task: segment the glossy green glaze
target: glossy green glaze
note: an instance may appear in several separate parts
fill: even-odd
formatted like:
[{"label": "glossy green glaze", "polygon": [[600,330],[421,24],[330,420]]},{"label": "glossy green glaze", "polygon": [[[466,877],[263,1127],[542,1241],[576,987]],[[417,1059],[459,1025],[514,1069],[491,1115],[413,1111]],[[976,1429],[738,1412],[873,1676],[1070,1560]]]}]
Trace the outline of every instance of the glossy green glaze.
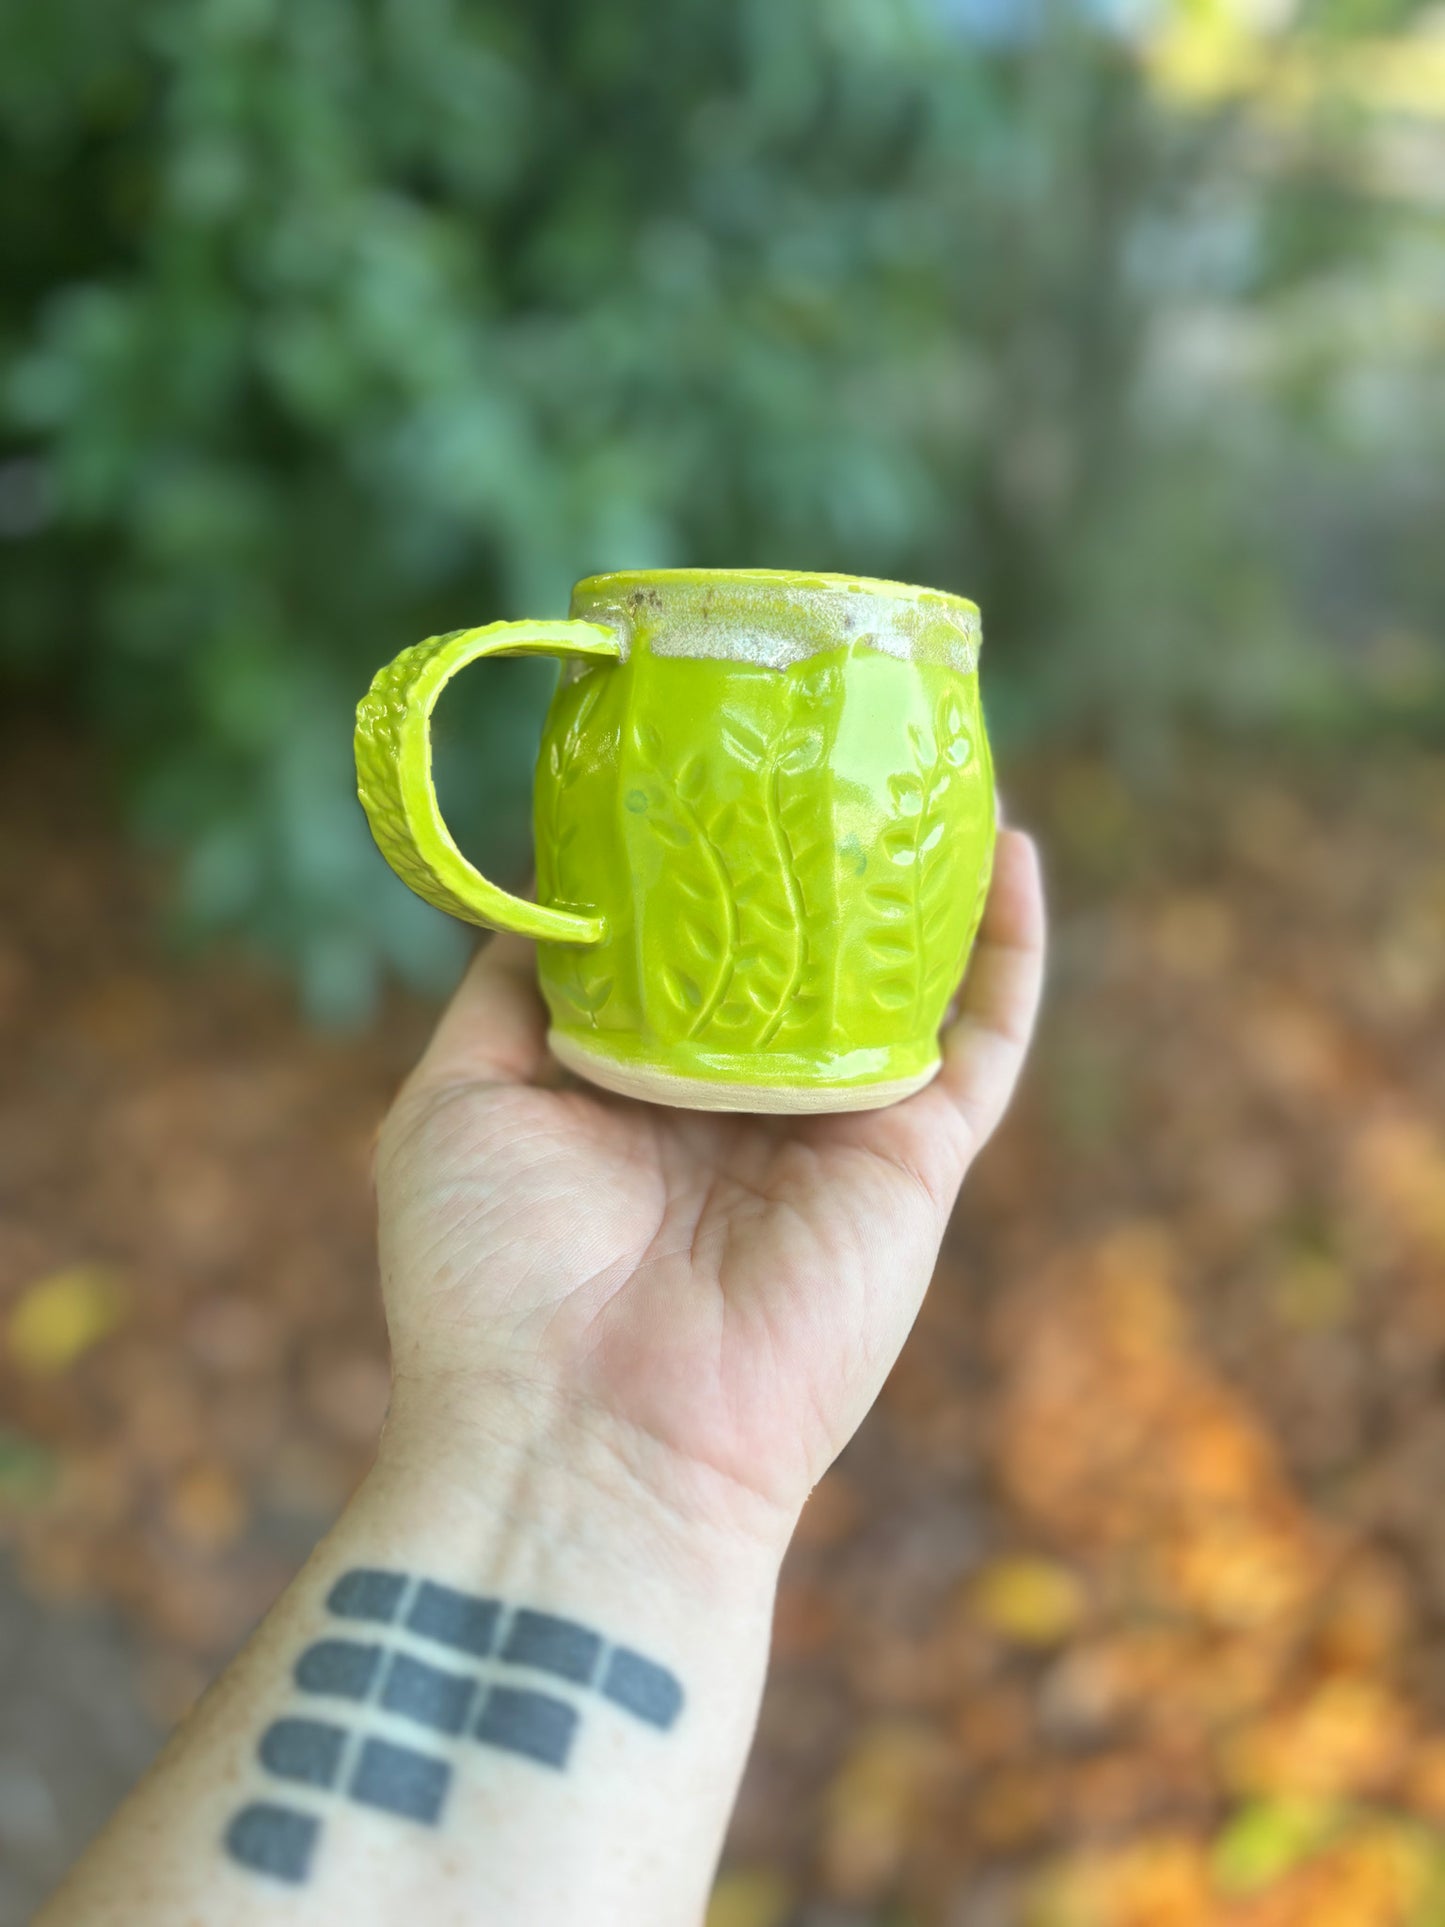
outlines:
[{"label": "glossy green glaze", "polygon": [[413,809],[385,774],[415,704],[411,670],[385,670],[363,707],[358,733],[362,793],[382,847],[413,888],[449,909],[539,937],[539,970],[559,1056],[589,1077],[643,1094],[720,1109],[852,1109],[904,1094],[936,1069],[938,1026],[979,925],[996,835],[993,784],[976,677],[977,613],[958,599],[884,583],[760,572],[676,572],[594,578],[575,591],[570,625],[511,625],[421,644],[434,703],[449,652],[482,653],[466,638],[514,632],[519,647],[582,645],[591,657],[564,672],[546,722],[534,800],[540,908],[469,883],[449,837],[440,852],[412,769]]},{"label": "glossy green glaze", "polygon": [[491,884],[463,857],[442,820],[432,781],[430,717],[443,687],[462,668],[484,656],[560,654],[618,660],[621,648],[614,632],[579,622],[500,622],[480,628],[447,633],[410,647],[377,674],[357,711],[355,750],[359,795],[379,847],[402,880],[434,906],[465,920],[542,939],[594,942],[603,935],[604,921],[530,904]]}]

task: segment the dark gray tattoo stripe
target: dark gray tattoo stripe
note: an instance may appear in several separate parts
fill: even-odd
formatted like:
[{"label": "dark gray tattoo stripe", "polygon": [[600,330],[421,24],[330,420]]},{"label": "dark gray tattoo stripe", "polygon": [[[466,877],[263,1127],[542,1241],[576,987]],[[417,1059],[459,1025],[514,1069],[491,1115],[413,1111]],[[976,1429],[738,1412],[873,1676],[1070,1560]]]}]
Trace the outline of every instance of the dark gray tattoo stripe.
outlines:
[{"label": "dark gray tattoo stripe", "polygon": [[451,1778],[451,1768],[445,1761],[375,1738],[366,1739],[348,1789],[354,1799],[404,1818],[430,1825],[437,1822]]},{"label": "dark gray tattoo stripe", "polygon": [[513,1616],[501,1657],[510,1663],[548,1672],[581,1685],[590,1685],[603,1644],[602,1637],[573,1621],[533,1610],[518,1609]]},{"label": "dark gray tattoo stripe", "polygon": [[627,1648],[615,1646],[610,1653],[600,1689],[604,1696],[636,1717],[664,1731],[674,1725],[681,1711],[683,1696],[680,1683],[670,1671]]},{"label": "dark gray tattoo stripe", "polygon": [[275,1721],[263,1734],[258,1750],[261,1763],[277,1777],[328,1789],[335,1785],[348,1733],[340,1727],[308,1719],[288,1718]]},{"label": "dark gray tattoo stripe", "polygon": [[[462,1737],[558,1772],[566,1770],[582,1719],[572,1699],[487,1679],[498,1666],[528,1669],[595,1693],[658,1732],[670,1730],[684,1709],[683,1687],[669,1669],[569,1618],[525,1607],[508,1612],[503,1602],[381,1569],[356,1568],[338,1577],[327,1596],[327,1606],[338,1618],[397,1629],[381,1642],[331,1636],[311,1643],[295,1662],[294,1679],[301,1692],[352,1703],[349,1725],[308,1717],[279,1717],[266,1728],[258,1744],[259,1764],[279,1780],[342,1797],[417,1825],[439,1825],[454,1773],[453,1762],[367,1730],[377,1712],[406,1720],[439,1736]],[[319,1816],[260,1800],[236,1812],[225,1833],[225,1849],[240,1866],[293,1885],[309,1879],[320,1835]],[[465,1671],[419,1658],[398,1641],[398,1633],[444,1646]],[[465,1662],[490,1661],[479,1674]]]},{"label": "dark gray tattoo stripe", "polygon": [[237,1861],[254,1871],[291,1884],[301,1884],[307,1879],[320,1826],[317,1817],[260,1801],[243,1807],[230,1822],[225,1837],[226,1848]]},{"label": "dark gray tattoo stripe", "polygon": [[[685,1701],[682,1687],[673,1672],[625,1646],[608,1647],[600,1634],[571,1619],[528,1608],[518,1608],[511,1616],[498,1657],[503,1663],[549,1673],[576,1685],[593,1687],[612,1703],[648,1725],[666,1732],[676,1723]],[[426,1580],[419,1582],[401,1622],[408,1631],[478,1658],[493,1656],[505,1607],[495,1598],[472,1595]],[[360,1601],[368,1601],[391,1621],[408,1582],[406,1576],[375,1569],[358,1569],[335,1582],[329,1600],[343,1599],[348,1613],[358,1613]],[[319,1686],[312,1690],[343,1691]]]},{"label": "dark gray tattoo stripe", "polygon": [[422,1636],[477,1657],[490,1656],[494,1646],[502,1606],[498,1600],[468,1595],[428,1581],[422,1583],[405,1622],[408,1629]]},{"label": "dark gray tattoo stripe", "polygon": [[580,1717],[569,1703],[538,1692],[494,1686],[489,1693],[475,1729],[475,1738],[491,1746],[523,1756],[558,1770],[565,1768]]},{"label": "dark gray tattoo stripe", "polygon": [[304,1691],[356,1700],[364,1700],[377,1679],[383,1650],[377,1645],[364,1645],[348,1640],[330,1639],[317,1642],[304,1651],[295,1667],[295,1681]]},{"label": "dark gray tattoo stripe", "polygon": [[441,1732],[454,1735],[464,1730],[477,1689],[476,1679],[444,1671],[399,1652],[393,1654],[379,1706]]},{"label": "dark gray tattoo stripe", "polygon": [[352,1569],[335,1582],[327,1598],[328,1609],[342,1617],[390,1623],[394,1620],[409,1581],[406,1575],[371,1569]]}]

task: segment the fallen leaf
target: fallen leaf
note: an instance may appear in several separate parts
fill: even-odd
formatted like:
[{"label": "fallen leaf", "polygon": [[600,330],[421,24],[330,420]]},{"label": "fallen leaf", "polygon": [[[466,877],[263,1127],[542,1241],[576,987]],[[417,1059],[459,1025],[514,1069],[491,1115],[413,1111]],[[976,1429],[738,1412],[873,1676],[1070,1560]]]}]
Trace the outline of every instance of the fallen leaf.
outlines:
[{"label": "fallen leaf", "polygon": [[1085,1611],[1085,1596],[1078,1578],[1065,1566],[1040,1558],[1018,1557],[999,1560],[979,1574],[968,1589],[973,1614],[994,1633],[1014,1644],[1033,1647],[1056,1646],[1077,1629]]},{"label": "fallen leaf", "polygon": [[1348,1268],[1337,1260],[1322,1253],[1305,1251],[1293,1254],[1271,1281],[1270,1293],[1282,1323],[1300,1330],[1328,1330],[1343,1325],[1354,1309],[1356,1299],[1355,1280]]},{"label": "fallen leaf", "polygon": [[1380,1555],[1357,1558],[1342,1571],[1325,1606],[1314,1639],[1321,1667],[1333,1673],[1366,1672],[1389,1665],[1412,1636],[1411,1611],[1407,1577]]},{"label": "fallen leaf", "polygon": [[59,1375],[111,1332],[126,1316],[129,1301],[119,1273],[108,1266],[85,1264],[61,1270],[33,1282],[22,1290],[6,1321],[5,1344],[10,1359],[20,1371],[36,1377]]},{"label": "fallen leaf", "polygon": [[165,1519],[168,1529],[177,1538],[196,1551],[214,1553],[234,1543],[246,1529],[250,1510],[244,1489],[228,1469],[216,1463],[203,1463],[187,1468],[172,1485],[166,1502]]},{"label": "fallen leaf", "polygon": [[1445,1257],[1445,1140],[1434,1123],[1406,1115],[1388,1115],[1369,1119],[1361,1126],[1356,1139],[1354,1162],[1356,1180],[1367,1202],[1382,1213],[1392,1227],[1397,1225],[1435,1258]]},{"label": "fallen leaf", "polygon": [[792,1886],[780,1872],[766,1867],[732,1869],[723,1873],[715,1886],[706,1914],[706,1927],[780,1927],[790,1912],[794,1898]]},{"label": "fallen leaf", "polygon": [[1412,1721],[1409,1709],[1387,1684],[1365,1677],[1341,1676],[1326,1680],[1295,1704],[1270,1710],[1229,1737],[1221,1748],[1220,1765],[1225,1783],[1239,1794],[1322,1800],[1367,1796],[1379,1791],[1406,1759]]},{"label": "fallen leaf", "polygon": [[1402,1797],[1410,1808],[1445,1830],[1445,1738],[1433,1738],[1416,1749],[1403,1778]]},{"label": "fallen leaf", "polygon": [[874,1900],[887,1888],[903,1861],[930,1796],[949,1765],[950,1749],[938,1733],[920,1723],[883,1721],[864,1729],[827,1792],[820,1852],[824,1882],[834,1897],[856,1903]]},{"label": "fallen leaf", "polygon": [[1229,1915],[1228,1927],[1275,1927],[1438,1927],[1445,1896],[1440,1845],[1425,1828],[1403,1824],[1391,1815],[1365,1814],[1334,1844],[1241,1905],[1239,1916]]},{"label": "fallen leaf", "polygon": [[1340,1832],[1344,1816],[1333,1803],[1308,1800],[1279,1800],[1253,1803],[1237,1813],[1214,1843],[1211,1863],[1215,1879],[1227,1893],[1247,1894],[1269,1885],[1315,1854]]},{"label": "fallen leaf", "polygon": [[1204,1843],[1187,1835],[1146,1836],[1114,1851],[1076,1857],[1042,1878],[1025,1916],[1029,1927],[1224,1927],[1216,1907]]}]

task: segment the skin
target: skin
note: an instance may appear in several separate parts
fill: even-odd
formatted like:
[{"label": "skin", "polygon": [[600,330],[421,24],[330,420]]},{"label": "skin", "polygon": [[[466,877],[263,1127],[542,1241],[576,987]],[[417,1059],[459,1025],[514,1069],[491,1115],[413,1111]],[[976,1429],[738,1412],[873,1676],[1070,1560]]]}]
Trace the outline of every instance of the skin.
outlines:
[{"label": "skin", "polygon": [[[1037,855],[1025,835],[1004,830],[982,935],[943,1038],[943,1071],[930,1087],[889,1110],[805,1119],[673,1112],[569,1084],[549,1058],[530,945],[498,937],[481,952],[382,1129],[377,1158],[380,1260],[393,1352],[393,1403],[375,1466],[328,1539],[37,1920],[38,1927],[139,1921],[163,1927],[259,1922],[589,1923],[589,1927],[698,1927],[753,1733],[779,1564],[807,1495],[866,1414],[916,1317],[960,1183],[1005,1111],[1025,1054],[1043,981],[1044,921]],[[317,1711],[290,1680],[306,1643],[339,1631],[324,1602],[335,1577],[357,1565],[383,1567],[577,1619],[672,1670],[687,1696],[675,1728],[662,1734],[593,1699],[565,1775],[462,1740],[425,1742],[454,1772],[442,1823],[426,1828],[323,1794],[324,1837],[307,1881],[287,1886],[237,1865],[219,1845],[239,1804],[284,1793],[256,1764],[256,1741],[271,1719]]]}]

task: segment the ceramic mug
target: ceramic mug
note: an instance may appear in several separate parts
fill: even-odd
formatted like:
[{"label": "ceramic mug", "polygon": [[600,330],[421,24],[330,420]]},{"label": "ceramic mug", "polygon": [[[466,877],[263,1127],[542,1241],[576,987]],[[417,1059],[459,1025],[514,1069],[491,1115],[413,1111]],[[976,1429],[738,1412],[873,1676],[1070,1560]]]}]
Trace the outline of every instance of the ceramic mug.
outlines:
[{"label": "ceramic mug", "polygon": [[[381,851],[420,896],[461,919],[535,938],[554,1056],[596,1085],[650,1100],[700,1109],[800,1112],[877,1108],[921,1088],[939,1068],[938,1027],[978,930],[995,844],[995,797],[978,687],[979,611],[954,595],[877,580],[765,570],[664,570],[594,576],[573,589],[570,620],[499,622],[419,642],[378,674],[358,710],[356,753],[360,796]],[[479,657],[540,654],[567,659],[545,725],[534,793],[538,903],[527,902],[490,883],[462,856],[443,823],[431,782],[430,714],[446,681]]]}]

